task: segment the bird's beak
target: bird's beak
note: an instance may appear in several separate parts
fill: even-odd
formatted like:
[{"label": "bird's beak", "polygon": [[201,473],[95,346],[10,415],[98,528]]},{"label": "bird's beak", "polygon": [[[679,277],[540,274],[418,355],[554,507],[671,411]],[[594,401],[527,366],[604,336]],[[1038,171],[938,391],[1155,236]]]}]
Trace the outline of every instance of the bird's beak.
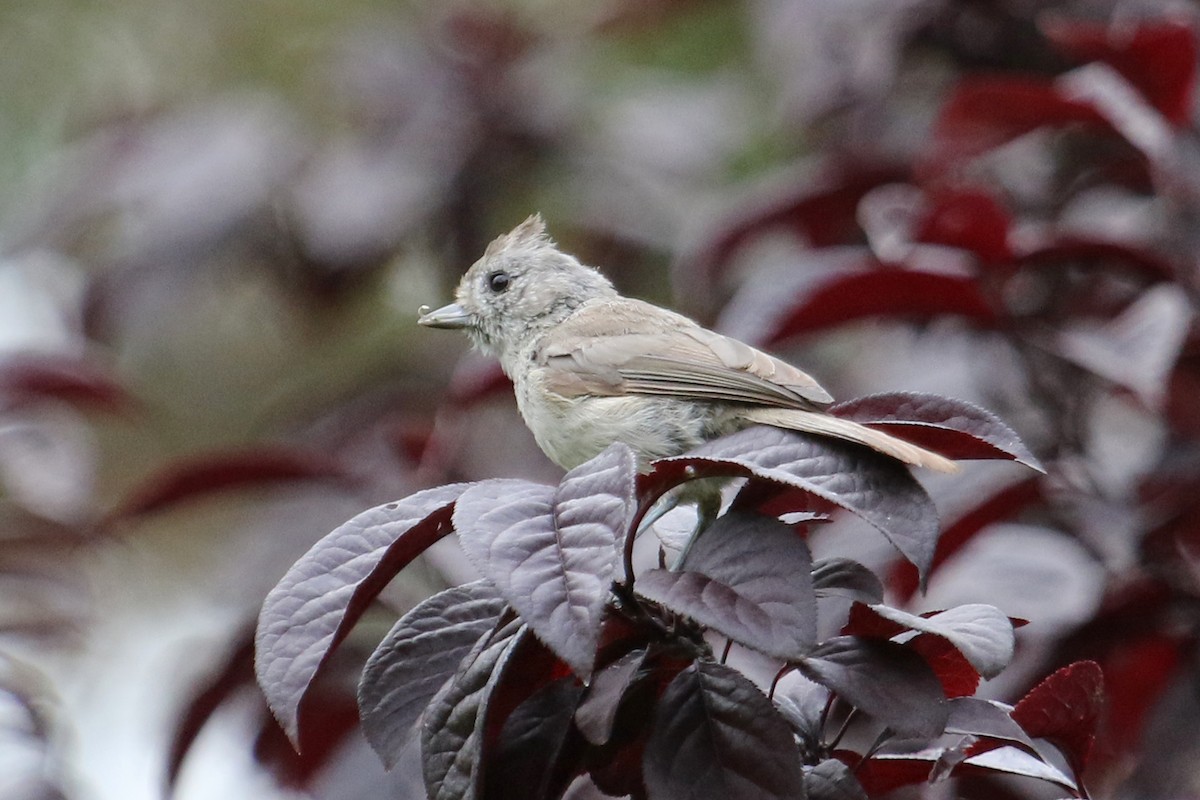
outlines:
[{"label": "bird's beak", "polygon": [[427,306],[422,306],[419,310],[420,316],[417,322],[421,325],[435,328],[458,329],[469,327],[472,323],[471,314],[458,303],[453,303],[432,311],[429,311]]}]

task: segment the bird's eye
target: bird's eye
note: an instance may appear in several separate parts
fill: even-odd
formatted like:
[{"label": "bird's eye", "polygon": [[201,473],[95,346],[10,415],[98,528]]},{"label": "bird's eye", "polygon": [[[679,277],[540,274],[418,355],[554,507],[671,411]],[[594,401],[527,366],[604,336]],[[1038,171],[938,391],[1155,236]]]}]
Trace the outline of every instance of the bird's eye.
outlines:
[{"label": "bird's eye", "polygon": [[504,293],[509,287],[512,279],[510,275],[503,271],[496,271],[489,274],[486,279],[488,288],[494,293]]}]

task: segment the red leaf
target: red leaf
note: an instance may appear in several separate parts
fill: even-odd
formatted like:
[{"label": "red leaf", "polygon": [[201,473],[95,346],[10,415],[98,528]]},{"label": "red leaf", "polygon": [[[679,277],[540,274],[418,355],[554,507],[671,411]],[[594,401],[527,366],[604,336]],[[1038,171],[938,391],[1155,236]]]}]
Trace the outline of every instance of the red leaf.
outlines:
[{"label": "red leaf", "polygon": [[160,511],[175,505],[221,491],[252,488],[283,482],[303,480],[345,480],[349,475],[338,461],[319,453],[278,445],[262,445],[252,450],[218,452],[187,458],[174,463],[154,474],[131,492],[108,517],[109,522]]},{"label": "red leaf", "polygon": [[1065,99],[1047,79],[1004,76],[967,78],[961,81],[943,106],[934,127],[926,155],[924,168],[935,173],[952,171],[960,164],[1043,126],[1082,123],[1108,127],[1101,115],[1088,104]]},{"label": "red leaf", "polygon": [[1013,710],[1012,717],[1030,736],[1047,739],[1061,751],[1071,766],[1077,778],[1081,776],[1090,754],[1098,722],[1104,703],[1104,676],[1099,665],[1092,661],[1078,661],[1056,671],[1027,693]]},{"label": "red leaf", "polygon": [[1181,19],[1165,19],[1126,21],[1111,24],[1061,18],[1044,20],[1042,28],[1047,37],[1067,56],[1079,62],[1101,61],[1110,65],[1140,90],[1146,100],[1174,125],[1184,128],[1190,120],[1196,79],[1197,57],[1196,32],[1188,21]]},{"label": "red leaf", "polygon": [[922,633],[906,644],[920,654],[932,668],[942,685],[943,691],[947,698],[971,697],[979,687],[980,675],[960,651],[945,638],[929,633]]},{"label": "red leaf", "polygon": [[926,214],[916,230],[916,241],[952,246],[972,252],[985,264],[993,264],[1007,261],[1012,255],[1007,241],[1011,219],[1009,214],[991,194],[979,189],[964,188],[943,190],[933,194]]},{"label": "red leaf", "polygon": [[94,409],[107,412],[125,411],[134,405],[134,401],[121,384],[106,371],[88,359],[67,355],[22,354],[9,357],[0,362],[0,406],[11,406],[46,400],[60,401],[82,409]]},{"label": "red leaf", "polygon": [[909,629],[904,625],[882,616],[868,605],[857,601],[851,606],[847,622],[839,632],[843,635],[850,635],[889,639]]},{"label": "red leaf", "polygon": [[1191,353],[1183,356],[1177,361],[1169,382],[1165,402],[1166,418],[1174,430],[1183,436],[1192,440],[1200,439],[1200,397],[1200,354]]},{"label": "red leaf", "polygon": [[1125,639],[1104,658],[1104,672],[1108,698],[1104,740],[1109,749],[1122,753],[1133,752],[1139,744],[1146,722],[1160,697],[1177,673],[1183,661],[1183,652],[1191,646],[1176,638],[1159,633],[1152,633],[1143,637]]},{"label": "red leaf", "polygon": [[870,758],[853,767],[855,776],[870,797],[877,797],[900,787],[925,782],[928,778],[935,763],[933,759],[892,757],[886,759]]},{"label": "red leaf", "polygon": [[809,292],[798,298],[794,307],[782,317],[765,344],[776,343],[791,336],[818,330],[870,317],[912,317],[923,319],[947,315],[964,317],[985,326],[996,325],[997,315],[971,277],[903,269],[877,269],[835,276],[832,280],[815,284]]}]

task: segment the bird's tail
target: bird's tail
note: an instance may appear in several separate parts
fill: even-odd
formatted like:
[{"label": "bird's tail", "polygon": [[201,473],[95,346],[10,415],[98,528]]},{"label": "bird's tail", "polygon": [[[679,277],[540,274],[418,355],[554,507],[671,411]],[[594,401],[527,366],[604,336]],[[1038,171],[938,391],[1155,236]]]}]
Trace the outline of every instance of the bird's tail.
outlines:
[{"label": "bird's tail", "polygon": [[795,431],[811,433],[833,437],[863,445],[908,464],[928,468],[939,472],[950,473],[958,471],[958,465],[950,459],[879,430],[845,419],[819,412],[794,409],[772,408],[755,408],[739,415],[749,421]]}]

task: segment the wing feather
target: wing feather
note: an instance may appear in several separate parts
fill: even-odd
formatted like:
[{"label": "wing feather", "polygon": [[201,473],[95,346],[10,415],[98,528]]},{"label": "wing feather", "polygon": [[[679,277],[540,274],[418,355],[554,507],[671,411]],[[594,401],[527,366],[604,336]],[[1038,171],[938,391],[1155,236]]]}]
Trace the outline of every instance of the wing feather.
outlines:
[{"label": "wing feather", "polygon": [[642,394],[696,398],[788,408],[817,409],[833,400],[813,378],[793,366],[741,342],[702,328],[686,318],[640,301],[621,298],[586,305],[549,334],[535,358],[547,371],[546,387],[564,396]]}]

